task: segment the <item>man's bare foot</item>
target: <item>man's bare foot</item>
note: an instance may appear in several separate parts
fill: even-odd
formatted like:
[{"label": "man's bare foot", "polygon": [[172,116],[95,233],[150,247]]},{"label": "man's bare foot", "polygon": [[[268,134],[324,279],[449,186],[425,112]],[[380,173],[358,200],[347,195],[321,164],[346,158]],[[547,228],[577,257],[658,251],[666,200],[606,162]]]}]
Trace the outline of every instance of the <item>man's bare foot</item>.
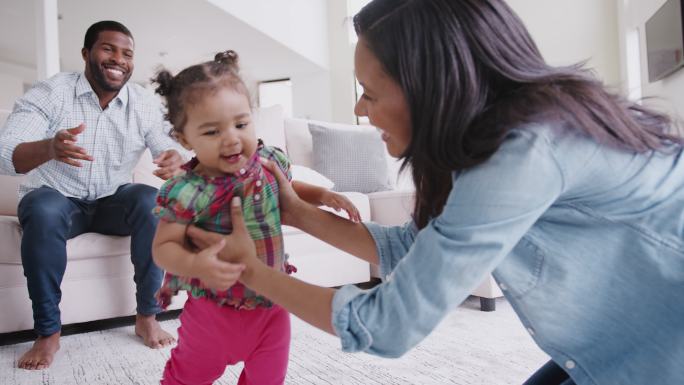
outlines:
[{"label": "man's bare foot", "polygon": [[175,342],[175,338],[170,334],[162,329],[155,317],[155,315],[151,315],[147,316],[138,314],[136,316],[135,334],[143,339],[145,345],[151,348],[156,349],[170,345]]},{"label": "man's bare foot", "polygon": [[22,355],[17,364],[18,369],[19,368],[30,370],[40,370],[48,368],[52,362],[55,354],[60,349],[59,340],[61,333],[60,331],[49,336],[42,336],[38,337],[31,348],[27,352]]}]

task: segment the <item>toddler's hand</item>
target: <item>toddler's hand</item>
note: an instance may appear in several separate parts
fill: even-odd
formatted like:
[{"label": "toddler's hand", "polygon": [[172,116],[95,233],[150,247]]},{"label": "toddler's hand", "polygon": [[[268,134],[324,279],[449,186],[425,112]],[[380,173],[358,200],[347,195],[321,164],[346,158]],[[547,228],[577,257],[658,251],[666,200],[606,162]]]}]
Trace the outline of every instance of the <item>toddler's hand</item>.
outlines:
[{"label": "toddler's hand", "polygon": [[326,191],[321,198],[321,203],[324,205],[332,208],[339,212],[340,210],[344,210],[348,215],[350,220],[354,222],[360,222],[361,220],[360,213],[356,207],[348,198],[343,195],[329,191]]},{"label": "toddler's hand", "polygon": [[225,247],[225,240],[220,238],[219,242],[213,244],[203,249],[197,254],[193,263],[193,276],[198,278],[208,287],[212,289],[221,291],[226,290],[236,283],[245,267],[243,264],[236,264],[223,261],[218,258],[218,253]]}]

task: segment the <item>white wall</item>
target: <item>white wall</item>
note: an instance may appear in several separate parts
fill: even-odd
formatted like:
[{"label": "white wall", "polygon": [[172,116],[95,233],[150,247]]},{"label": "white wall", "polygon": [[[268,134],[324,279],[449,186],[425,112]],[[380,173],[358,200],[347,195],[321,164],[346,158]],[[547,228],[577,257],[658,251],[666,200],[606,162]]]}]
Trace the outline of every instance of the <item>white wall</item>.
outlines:
[{"label": "white wall", "polygon": [[209,2],[231,14],[276,40],[315,63],[324,68],[328,68],[327,17],[327,7],[326,0],[270,0],[248,1],[220,0],[206,0]]},{"label": "white wall", "polygon": [[331,110],[331,100],[330,71],[324,70],[315,73],[291,76],[293,97],[293,116],[296,118],[302,118],[327,121],[332,121]]},{"label": "white wall", "polygon": [[351,20],[347,20],[347,1],[337,0],[328,0],[328,27],[330,63],[331,117],[331,121],[351,124],[357,122],[353,111],[355,103],[354,74],[353,61],[354,47],[349,40],[349,31]]},{"label": "white wall", "polygon": [[21,79],[22,83],[30,85],[36,82],[37,78],[37,72],[35,67],[30,68],[26,66],[0,61],[0,74],[16,78]]},{"label": "white wall", "polygon": [[[585,61],[606,84],[617,88],[620,84],[620,62],[617,8],[614,0],[507,0],[508,3],[521,18],[530,32],[545,59],[552,65],[568,65]],[[346,1],[338,0],[328,0],[330,59],[332,99],[332,116],[335,121],[351,123],[355,121],[352,111],[354,106],[353,47],[347,43],[347,28],[344,23],[346,8]]]},{"label": "white wall", "polygon": [[[289,77],[292,83],[292,109],[294,117],[329,121],[334,120],[331,111],[332,104],[340,105],[343,103],[333,103],[332,98],[338,92],[331,92],[331,65],[337,68],[339,64],[331,64],[331,60],[338,59],[329,48],[329,4],[336,6],[345,5],[346,1],[340,0],[264,0],[254,1],[206,0],[229,13],[292,50],[316,65],[319,70],[286,73],[283,77]],[[352,107],[348,114],[353,118]]]},{"label": "white wall", "polygon": [[0,109],[11,110],[14,104],[14,101],[25,93],[25,88],[34,83],[36,79],[36,70],[31,68],[24,67],[13,63],[0,62]]},{"label": "white wall", "polygon": [[628,72],[626,63],[627,59],[627,52],[625,36],[637,28],[639,35],[639,43],[642,93],[643,97],[653,97],[657,99],[647,99],[645,103],[671,114],[676,118],[681,119],[684,115],[684,68],[659,81],[649,84],[644,27],[645,23],[667,0],[615,0],[620,10],[620,38],[622,59],[624,64],[621,69],[621,77],[626,82]]},{"label": "white wall", "polygon": [[23,84],[21,78],[0,73],[0,110],[11,110],[14,104],[14,101],[23,94]]},{"label": "white wall", "polygon": [[[508,3],[524,22],[547,62],[553,65],[568,65],[587,60],[587,67],[593,68],[600,79],[610,86],[620,86],[620,76],[617,5],[614,0],[507,0]],[[654,0],[643,0],[646,2]]]}]

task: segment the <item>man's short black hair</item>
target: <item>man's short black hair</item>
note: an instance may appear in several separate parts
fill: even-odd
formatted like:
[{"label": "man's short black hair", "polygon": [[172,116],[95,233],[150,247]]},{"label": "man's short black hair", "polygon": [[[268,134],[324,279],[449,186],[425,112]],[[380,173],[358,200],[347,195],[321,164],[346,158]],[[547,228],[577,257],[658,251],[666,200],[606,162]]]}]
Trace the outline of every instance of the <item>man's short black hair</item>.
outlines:
[{"label": "man's short black hair", "polygon": [[106,20],[97,22],[91,25],[86,32],[84,40],[84,47],[89,51],[97,40],[100,32],[105,31],[114,31],[124,33],[132,39],[134,39],[130,31],[127,27],[120,23],[115,21]]}]

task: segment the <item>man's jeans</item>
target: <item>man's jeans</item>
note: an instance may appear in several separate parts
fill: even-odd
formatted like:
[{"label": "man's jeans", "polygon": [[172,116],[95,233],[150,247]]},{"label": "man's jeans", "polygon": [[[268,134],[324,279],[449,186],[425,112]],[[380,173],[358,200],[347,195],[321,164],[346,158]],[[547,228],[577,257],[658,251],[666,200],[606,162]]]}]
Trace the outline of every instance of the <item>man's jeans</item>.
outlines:
[{"label": "man's jeans", "polygon": [[94,232],[108,235],[131,236],[131,258],[135,271],[133,279],[136,285],[137,313],[143,315],[157,314],[160,310],[154,295],[161,284],[163,273],[154,263],[151,256],[151,247],[158,220],[152,213],[157,190],[150,186],[139,184],[127,184],[120,187],[114,195],[91,201],[65,197],[60,192],[48,187],[38,188],[25,195],[18,205],[18,216],[23,232],[21,247],[22,262],[33,309],[35,332],[41,336],[47,336],[59,331],[61,327],[59,304],[61,299],[61,283],[67,264],[66,241],[86,232]]}]

